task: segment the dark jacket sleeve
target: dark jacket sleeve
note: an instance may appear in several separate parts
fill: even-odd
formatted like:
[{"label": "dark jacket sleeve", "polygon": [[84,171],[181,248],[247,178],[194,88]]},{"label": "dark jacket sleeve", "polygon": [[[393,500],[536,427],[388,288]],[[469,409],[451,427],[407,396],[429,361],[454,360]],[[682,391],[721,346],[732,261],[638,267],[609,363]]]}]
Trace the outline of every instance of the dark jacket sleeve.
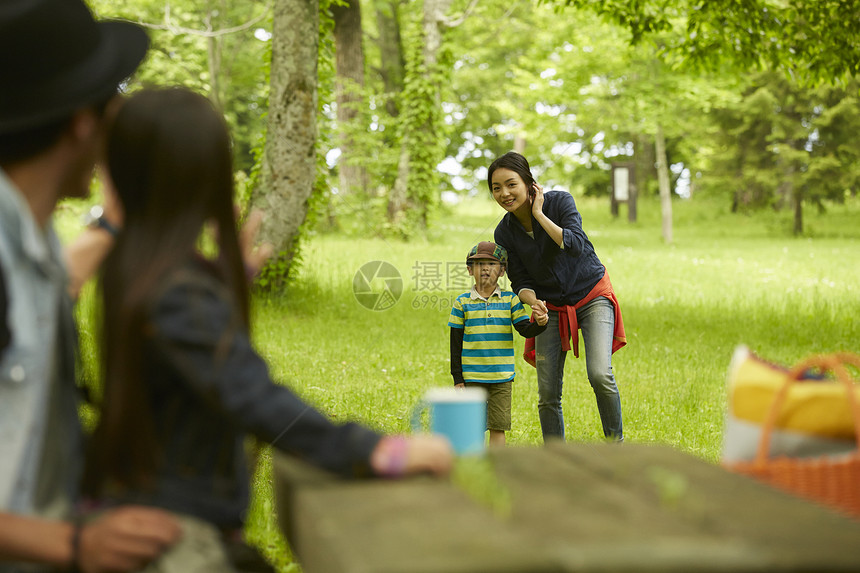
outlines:
[{"label": "dark jacket sleeve", "polygon": [[246,330],[240,323],[238,314],[225,287],[212,277],[201,278],[197,275],[195,280],[179,283],[165,291],[151,310],[150,317],[153,330],[154,346],[165,360],[180,372],[182,380],[212,408],[221,412],[238,426],[281,449],[325,469],[346,475],[369,473],[369,458],[381,435],[355,423],[335,424],[318,411],[298,398],[289,388],[274,383],[263,360],[253,349]]},{"label": "dark jacket sleeve", "polygon": [[563,231],[563,251],[568,255],[576,257],[580,255],[585,247],[589,242],[588,238],[583,230],[581,216],[576,208],[574,198],[568,193],[558,192],[553,203],[552,212],[547,214]]},{"label": "dark jacket sleeve", "polygon": [[533,322],[524,320],[514,324],[514,326],[519,334],[525,338],[533,338],[540,334],[546,329],[547,325],[540,325],[536,322]]},{"label": "dark jacket sleeve", "polygon": [[465,328],[460,328],[450,327],[450,370],[455,384],[465,384],[462,372],[462,353]]},{"label": "dark jacket sleeve", "polygon": [[506,269],[506,273],[510,281],[511,289],[515,294],[519,294],[520,290],[526,288],[534,290],[532,280],[518,253],[515,240],[508,221],[505,217],[497,226],[494,233],[494,241],[505,248],[508,254],[508,261]]}]

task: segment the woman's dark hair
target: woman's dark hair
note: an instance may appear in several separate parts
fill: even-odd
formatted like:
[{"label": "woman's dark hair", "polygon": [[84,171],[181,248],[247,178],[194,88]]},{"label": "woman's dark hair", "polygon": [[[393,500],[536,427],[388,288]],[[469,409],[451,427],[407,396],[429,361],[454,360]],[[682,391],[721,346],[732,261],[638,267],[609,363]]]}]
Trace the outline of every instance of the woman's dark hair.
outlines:
[{"label": "woman's dark hair", "polygon": [[102,357],[104,388],[102,417],[92,439],[84,485],[90,494],[98,494],[107,483],[123,486],[147,485],[157,469],[157,443],[143,376],[147,329],[147,308],[166,275],[196,256],[196,245],[205,225],[211,221],[216,227],[218,258],[212,263],[233,295],[246,329],[248,321],[248,292],[234,218],[231,140],[223,119],[206,98],[183,88],[141,90],[121,106],[107,135],[107,168],[125,212],[123,228],[101,270],[100,285],[103,304]]},{"label": "woman's dark hair", "polygon": [[492,178],[493,174],[497,169],[502,168],[508,169],[518,174],[522,179],[525,184],[527,189],[531,189],[535,181],[531,173],[529,164],[525,157],[517,152],[511,151],[495,159],[491,164],[488,169],[487,181],[490,192],[492,192]]}]

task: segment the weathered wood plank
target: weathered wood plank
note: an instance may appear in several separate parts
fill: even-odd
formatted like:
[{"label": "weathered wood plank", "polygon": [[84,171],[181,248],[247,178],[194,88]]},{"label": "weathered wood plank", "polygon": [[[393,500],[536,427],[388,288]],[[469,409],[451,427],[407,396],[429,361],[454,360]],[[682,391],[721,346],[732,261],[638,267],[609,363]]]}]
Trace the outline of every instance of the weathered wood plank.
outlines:
[{"label": "weathered wood plank", "polygon": [[275,458],[276,489],[282,526],[306,573],[350,573],[439,572],[443,573],[577,571],[667,572],[680,571],[860,571],[860,524],[810,503],[792,497],[671,448],[661,446],[558,444],[541,447],[504,448],[488,454],[506,497],[508,513],[501,517],[476,503],[447,481],[422,478],[400,481],[345,481],[280,455]]},{"label": "weathered wood plank", "polygon": [[667,447],[605,444],[594,445],[557,443],[543,448],[514,448],[490,454],[500,479],[511,490],[512,520],[532,535],[535,543],[543,546],[546,552],[565,563],[569,571],[860,571],[860,524],[737,475],[731,474],[719,467]]},{"label": "weathered wood plank", "polygon": [[[640,459],[636,463],[642,470],[642,478],[633,478],[629,472],[626,480],[617,479],[618,486],[628,488],[638,497],[652,500],[656,508],[676,516],[704,535],[729,537],[748,543],[753,540],[758,551],[769,553],[770,565],[792,568],[798,566],[820,567],[822,563],[837,569],[860,570],[860,522],[839,515],[826,508],[795,497],[745,477],[730,473],[720,467],[664,446],[638,446],[630,457]],[[619,464],[627,448],[591,450],[584,448],[566,449],[575,464],[586,463],[603,471]],[[666,487],[676,490],[667,495]]]},{"label": "weathered wood plank", "polygon": [[420,478],[398,481],[369,480],[363,481],[340,480],[284,456],[275,456],[275,468],[278,509],[284,530],[306,573],[418,573],[547,572],[562,571],[561,567],[529,545],[516,528],[499,520],[487,509],[479,506],[447,481]]}]

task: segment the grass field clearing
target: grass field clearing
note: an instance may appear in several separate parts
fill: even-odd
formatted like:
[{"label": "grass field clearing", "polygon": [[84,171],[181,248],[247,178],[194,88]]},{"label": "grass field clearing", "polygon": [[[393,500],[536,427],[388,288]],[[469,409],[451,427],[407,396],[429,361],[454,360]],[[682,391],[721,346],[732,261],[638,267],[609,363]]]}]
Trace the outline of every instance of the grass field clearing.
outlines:
[{"label": "grass field clearing", "polygon": [[[725,375],[733,349],[742,342],[766,359],[791,364],[810,354],[840,350],[860,351],[860,202],[856,199],[823,215],[806,209],[806,236],[790,237],[790,214],[769,212],[753,216],[730,214],[727,205],[699,198],[674,203],[674,245],[661,241],[659,204],[640,200],[638,223],[611,218],[606,200],[578,199],[584,227],[612,278],[625,320],[628,345],[613,356],[614,368],[621,394],[626,441],[667,443],[709,461],[718,462],[725,404]],[[409,242],[321,233],[308,238],[297,280],[285,294],[255,296],[253,310],[254,340],[276,380],[290,384],[302,397],[337,420],[358,420],[384,432],[408,432],[411,408],[428,387],[450,385],[447,318],[454,297],[469,288],[462,282],[465,254],[477,241],[490,240],[502,209],[483,197],[462,203],[441,215],[426,239]],[[602,439],[594,398],[586,378],[584,358],[567,360],[563,403],[568,440],[593,441]],[[273,522],[269,457],[265,453],[255,481],[256,497],[249,518],[248,535],[267,550],[283,570],[295,570]],[[400,272],[404,288],[398,303],[388,310],[372,311],[360,306],[353,294],[353,279],[360,266],[371,261],[387,261]],[[535,371],[518,358],[513,404],[513,429],[508,438],[510,445],[540,444]],[[60,227],[65,237],[74,234],[76,206],[61,212]],[[83,324],[85,342],[92,329]]]}]

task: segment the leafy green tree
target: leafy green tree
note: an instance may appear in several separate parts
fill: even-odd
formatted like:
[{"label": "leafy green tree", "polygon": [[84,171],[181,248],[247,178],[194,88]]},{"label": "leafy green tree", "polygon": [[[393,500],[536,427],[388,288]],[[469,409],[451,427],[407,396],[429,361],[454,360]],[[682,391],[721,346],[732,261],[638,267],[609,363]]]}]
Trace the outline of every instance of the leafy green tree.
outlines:
[{"label": "leafy green tree", "polygon": [[494,157],[515,148],[527,155],[544,181],[569,185],[572,173],[581,160],[587,162],[592,158],[588,151],[588,135],[581,125],[586,118],[580,113],[584,93],[600,66],[598,60],[618,61],[618,47],[626,51],[626,45],[595,33],[576,15],[565,21],[556,18],[550,9],[525,2],[491,2],[480,3],[462,27],[452,31],[451,44],[455,59],[452,98],[445,103],[447,122],[453,125],[447,153],[463,165],[462,176],[486,192],[486,187],[480,181],[483,171]]},{"label": "leafy green tree", "polygon": [[857,98],[857,83],[844,88],[823,85],[815,88],[802,86],[775,72],[763,72],[753,77],[741,100],[734,105],[718,111],[717,116],[723,129],[718,137],[723,146],[712,167],[712,173],[706,180],[706,185],[732,191],[734,210],[770,207],[777,209],[791,208],[793,212],[793,233],[803,233],[803,204],[808,203],[823,209],[825,201],[843,202],[846,194],[857,192],[860,154],[855,143],[857,129],[860,125],[860,109]]},{"label": "leafy green tree", "polygon": [[[478,9],[480,16],[457,32],[453,45],[459,48],[454,85],[460,100],[450,104],[450,116],[459,119],[448,153],[457,156],[472,178],[477,178],[491,158],[520,144],[545,184],[559,184],[584,193],[609,194],[609,165],[616,160],[636,160],[641,190],[657,188],[657,146],[661,148],[663,195],[668,216],[671,181],[668,164],[682,162],[691,166],[699,161],[697,150],[709,138],[713,129],[707,120],[708,110],[731,96],[731,76],[688,75],[659,59],[657,42],[667,40],[653,33],[651,43],[631,47],[630,33],[617,26],[603,22],[588,11],[567,10],[561,19],[547,6],[532,9],[523,4],[484,3]],[[666,238],[671,241],[671,229],[667,227]]]},{"label": "leafy green tree", "polygon": [[443,49],[442,40],[445,24],[443,18],[451,0],[424,0],[424,9],[420,27],[416,27],[411,36],[411,49],[407,49],[405,85],[402,100],[402,111],[399,115],[400,153],[397,166],[397,175],[389,197],[388,210],[390,225],[406,236],[415,228],[425,228],[431,211],[438,202],[439,195],[437,166],[443,158],[444,149],[440,86],[444,85],[447,76],[446,53]]},{"label": "leafy green tree", "polygon": [[693,67],[715,68],[722,62],[733,62],[743,69],[781,70],[806,83],[849,81],[860,72],[860,38],[857,34],[857,23],[860,19],[860,2],[852,0],[727,0],[706,2],[698,0],[571,0],[550,0],[554,5],[588,9],[631,31],[631,40],[636,45],[650,33],[677,30],[682,31],[664,52]]},{"label": "leafy green tree", "polygon": [[206,95],[224,112],[234,139],[237,169],[249,171],[254,160],[252,151],[263,131],[268,92],[264,69],[261,63],[266,57],[267,43],[256,37],[257,30],[270,29],[270,7],[264,4],[229,2],[223,0],[88,0],[94,12],[101,17],[120,18],[136,22],[146,27],[152,41],[149,55],[135,76],[135,83],[128,88],[133,89],[141,84],[170,85],[183,85]]}]

